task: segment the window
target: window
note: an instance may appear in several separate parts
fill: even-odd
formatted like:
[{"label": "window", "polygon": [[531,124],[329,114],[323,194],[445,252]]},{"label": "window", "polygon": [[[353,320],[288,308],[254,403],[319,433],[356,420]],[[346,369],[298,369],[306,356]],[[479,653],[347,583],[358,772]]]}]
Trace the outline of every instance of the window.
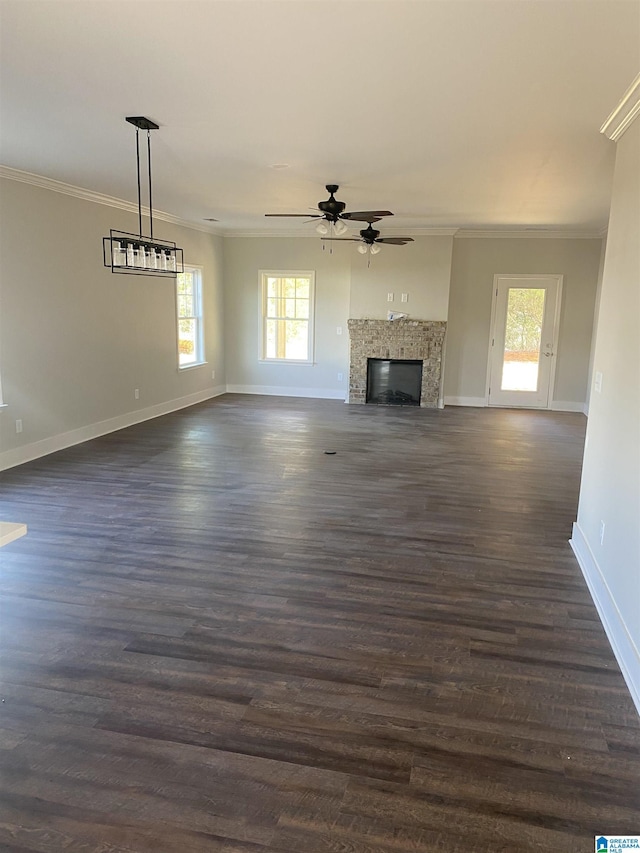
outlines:
[{"label": "window", "polygon": [[261,359],[268,361],[282,361],[298,363],[311,363],[313,359],[313,318],[315,273],[308,271],[261,271]]},{"label": "window", "polygon": [[204,363],[203,321],[202,306],[202,274],[200,268],[185,265],[184,272],[177,275],[177,318],[178,340],[178,362],[180,369]]}]

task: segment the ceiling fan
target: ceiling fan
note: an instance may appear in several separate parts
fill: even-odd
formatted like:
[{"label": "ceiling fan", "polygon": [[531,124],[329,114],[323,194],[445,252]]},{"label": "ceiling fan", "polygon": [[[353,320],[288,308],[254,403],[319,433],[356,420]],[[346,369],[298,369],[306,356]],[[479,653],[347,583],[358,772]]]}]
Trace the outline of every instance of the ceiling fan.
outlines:
[{"label": "ceiling fan", "polygon": [[336,241],[334,240],[359,242],[358,251],[362,254],[377,254],[380,250],[379,244],[392,245],[404,245],[409,242],[413,242],[413,238],[408,236],[390,237],[384,238],[379,236],[381,231],[373,228],[372,224],[377,218],[367,219],[368,227],[360,231],[360,237],[323,237],[322,240]]},{"label": "ceiling fan", "polygon": [[361,221],[370,223],[378,221],[381,217],[394,215],[391,211],[382,210],[376,211],[359,211],[349,212],[345,211],[346,204],[336,199],[334,194],[338,191],[339,185],[330,184],[325,186],[330,195],[328,200],[318,202],[317,208],[320,212],[316,214],[301,214],[297,213],[287,214],[264,214],[268,217],[303,217],[310,221],[319,220],[316,230],[322,234],[327,234],[331,230],[337,237],[347,231],[344,221]]}]

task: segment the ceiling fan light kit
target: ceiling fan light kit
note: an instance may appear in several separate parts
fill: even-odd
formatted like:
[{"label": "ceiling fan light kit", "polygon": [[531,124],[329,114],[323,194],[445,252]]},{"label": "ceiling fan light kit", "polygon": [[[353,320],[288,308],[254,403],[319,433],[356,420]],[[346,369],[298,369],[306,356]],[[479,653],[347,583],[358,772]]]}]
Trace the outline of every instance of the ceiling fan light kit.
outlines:
[{"label": "ceiling fan light kit", "polygon": [[343,222],[339,220],[335,223],[331,221],[327,223],[323,218],[316,227],[316,232],[322,236],[326,236],[330,233],[335,236],[341,236],[347,232],[347,227]]},{"label": "ceiling fan light kit", "polygon": [[[146,117],[126,117],[126,121],[136,126],[136,150],[139,230],[139,234],[111,229],[109,237],[103,237],[103,258],[104,266],[111,269],[112,273],[142,275],[174,278],[179,273],[184,272],[183,250],[173,242],[155,238],[153,234],[153,222],[150,131],[159,129],[159,126]],[[148,183],[150,235],[142,235],[141,181],[139,135],[141,129],[147,131]]]}]

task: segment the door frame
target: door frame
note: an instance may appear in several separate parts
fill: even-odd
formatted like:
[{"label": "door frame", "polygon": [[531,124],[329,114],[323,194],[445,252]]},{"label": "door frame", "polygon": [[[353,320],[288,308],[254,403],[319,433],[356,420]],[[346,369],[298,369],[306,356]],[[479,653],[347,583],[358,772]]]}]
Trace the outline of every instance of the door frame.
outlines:
[{"label": "door frame", "polygon": [[[553,351],[549,383],[549,394],[546,409],[551,411],[552,407],[555,384],[562,301],[563,279],[563,274],[509,274],[503,273],[494,275],[493,286],[491,316],[488,339],[487,363],[485,393],[485,406],[489,408],[489,396],[491,377],[495,320],[497,308],[498,286],[500,279],[538,280],[545,279],[556,282],[557,288],[553,333]],[[503,408],[519,408],[506,406]]]}]

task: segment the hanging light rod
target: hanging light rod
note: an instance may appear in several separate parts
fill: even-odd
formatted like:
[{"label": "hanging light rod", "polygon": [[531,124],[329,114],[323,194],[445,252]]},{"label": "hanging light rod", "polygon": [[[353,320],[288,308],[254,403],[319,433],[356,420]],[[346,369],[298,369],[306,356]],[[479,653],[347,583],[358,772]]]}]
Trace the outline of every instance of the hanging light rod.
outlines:
[{"label": "hanging light rod", "polygon": [[[139,226],[139,234],[110,229],[110,236],[103,238],[104,265],[114,273],[134,274],[151,276],[172,277],[184,271],[183,252],[174,242],[161,240],[153,236],[153,221],[150,131],[159,129],[159,125],[144,116],[126,117],[126,121],[136,127],[136,153]],[[143,235],[142,226],[141,177],[139,130],[147,130],[147,144],[149,215],[150,231],[149,236]]]}]

